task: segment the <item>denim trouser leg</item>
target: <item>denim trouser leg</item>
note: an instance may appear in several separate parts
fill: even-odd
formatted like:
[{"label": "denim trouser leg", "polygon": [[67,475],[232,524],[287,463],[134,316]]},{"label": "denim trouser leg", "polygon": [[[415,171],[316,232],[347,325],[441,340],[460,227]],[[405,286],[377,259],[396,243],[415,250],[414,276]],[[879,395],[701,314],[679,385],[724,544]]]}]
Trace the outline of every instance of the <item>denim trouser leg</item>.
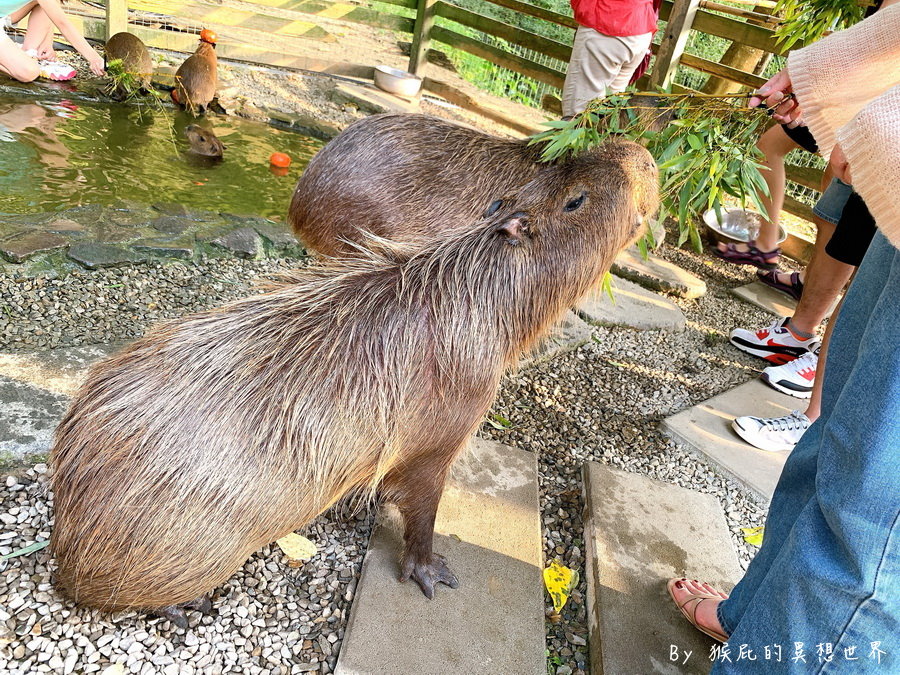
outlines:
[{"label": "denim trouser leg", "polygon": [[[898,470],[900,463],[900,253],[878,234],[844,303],[829,347],[822,416],[806,434],[788,460],[772,501],[764,544],[731,597],[720,605],[720,618],[730,632],[731,662],[718,662],[715,672],[818,672],[872,672],[872,642],[881,642],[881,672],[900,672],[900,492]],[[782,645],[782,662],[764,661],[761,654],[766,645]],[[742,643],[754,651],[757,661],[734,660]],[[817,660],[817,645],[827,651],[829,643],[835,655],[831,662]],[[805,662],[792,660],[796,643],[803,643]]]}]

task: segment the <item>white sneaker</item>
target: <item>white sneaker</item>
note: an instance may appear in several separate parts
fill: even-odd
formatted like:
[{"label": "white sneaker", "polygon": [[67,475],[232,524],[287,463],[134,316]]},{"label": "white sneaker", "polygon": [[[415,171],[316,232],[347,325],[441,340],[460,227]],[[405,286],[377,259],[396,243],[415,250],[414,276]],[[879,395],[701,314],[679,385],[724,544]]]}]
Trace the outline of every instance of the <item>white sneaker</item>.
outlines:
[{"label": "white sneaker", "polygon": [[816,336],[805,338],[797,336],[789,325],[790,317],[779,320],[765,328],[755,331],[740,328],[732,329],[730,336],[730,341],[733,345],[749,354],[765,359],[776,365],[783,364],[818,348],[821,340]]},{"label": "white sneaker", "polygon": [[816,374],[819,349],[813,352],[808,352],[802,356],[785,364],[777,366],[770,366],[764,369],[760,377],[765,382],[778,391],[802,399],[810,399]]},{"label": "white sneaker", "polygon": [[745,441],[756,448],[767,451],[775,452],[793,449],[812,422],[801,411],[794,411],[789,415],[777,418],[761,418],[750,416],[737,417],[732,424],[734,431]]}]

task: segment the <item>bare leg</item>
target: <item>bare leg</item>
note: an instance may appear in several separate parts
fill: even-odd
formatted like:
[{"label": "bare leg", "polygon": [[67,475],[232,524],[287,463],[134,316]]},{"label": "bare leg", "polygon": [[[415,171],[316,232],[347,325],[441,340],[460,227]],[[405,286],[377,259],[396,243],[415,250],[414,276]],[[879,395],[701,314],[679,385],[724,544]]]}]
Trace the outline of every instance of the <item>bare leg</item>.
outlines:
[{"label": "bare leg", "polygon": [[[779,220],[784,201],[785,189],[785,176],[784,159],[789,152],[799,146],[785,134],[780,125],[776,125],[768,129],[760,138],[756,146],[764,153],[763,166],[768,169],[761,172],[769,189],[770,197],[761,196],[770,218],[762,223],[755,244],[761,251],[768,252],[776,249],[779,229]],[[738,244],[738,250],[748,250],[744,244]],[[724,244],[719,243],[719,248],[724,250]]]},{"label": "bare leg", "polygon": [[36,60],[30,57],[11,40],[4,36],[0,36],[0,71],[21,82],[31,82],[39,76],[40,68]]},{"label": "bare leg", "polygon": [[35,5],[30,14],[27,28],[23,43],[23,49],[28,50],[33,49],[37,51],[39,59],[55,60],[55,54],[52,48],[54,27],[48,15],[40,6]]},{"label": "bare leg", "polygon": [[400,581],[415,580],[429,600],[434,597],[435,583],[443,583],[452,588],[458,588],[458,580],[448,566],[445,558],[433,552],[434,523],[446,476],[456,452],[450,454],[446,466],[435,466],[435,457],[443,457],[445,453],[420,453],[417,459],[406,461],[402,467],[394,470],[387,475],[384,481],[385,492],[390,500],[396,503],[404,519],[404,549],[401,559]]},{"label": "bare leg", "polygon": [[801,299],[791,320],[791,326],[800,331],[812,334],[826,317],[829,310],[853,273],[854,267],[836,260],[823,253],[807,267],[807,279]]},{"label": "bare leg", "polygon": [[832,332],[834,326],[843,302],[843,297],[832,315],[825,332],[819,355],[817,368],[810,399],[805,414],[810,421],[814,421],[821,415],[821,401],[825,372],[825,366],[828,349]]}]

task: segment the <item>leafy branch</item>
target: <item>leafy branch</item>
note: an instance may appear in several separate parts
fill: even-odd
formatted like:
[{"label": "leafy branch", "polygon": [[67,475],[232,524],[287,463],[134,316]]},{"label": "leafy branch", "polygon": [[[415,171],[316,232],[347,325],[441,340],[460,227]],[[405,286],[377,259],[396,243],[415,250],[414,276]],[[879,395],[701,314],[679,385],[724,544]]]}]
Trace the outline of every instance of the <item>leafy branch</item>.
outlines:
[{"label": "leafy branch", "polygon": [[[765,109],[752,109],[728,99],[746,99],[748,95],[715,96],[711,95],[632,92],[624,92],[592,101],[582,113],[569,120],[546,122],[547,130],[534,136],[530,143],[545,143],[541,156],[544,161],[553,161],[569,154],[577,154],[599,145],[612,136],[625,137],[643,144],[656,159],[661,171],[661,205],[658,221],[671,217],[678,223],[678,246],[690,240],[698,252],[702,248],[698,224],[704,212],[710,208],[720,212],[726,200],[735,200],[743,209],[749,204],[766,213],[761,197],[769,192],[760,170],[762,154],[756,147],[756,143],[767,122]],[[655,245],[651,232],[639,243],[642,253]]]},{"label": "leafy branch", "polygon": [[859,0],[778,0],[774,13],[783,18],[774,32],[780,46],[786,50],[798,43],[809,43],[819,39],[829,31],[837,31],[855,24],[863,18],[866,8],[860,4]]}]

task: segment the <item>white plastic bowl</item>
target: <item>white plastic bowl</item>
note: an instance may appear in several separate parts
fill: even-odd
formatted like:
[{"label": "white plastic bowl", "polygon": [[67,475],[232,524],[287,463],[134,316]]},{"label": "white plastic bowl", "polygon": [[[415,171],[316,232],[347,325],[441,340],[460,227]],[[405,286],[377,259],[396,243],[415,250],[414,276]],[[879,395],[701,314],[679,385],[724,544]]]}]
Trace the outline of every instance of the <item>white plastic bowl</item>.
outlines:
[{"label": "white plastic bowl", "polygon": [[410,73],[398,69],[383,65],[375,66],[374,75],[374,82],[377,87],[390,93],[406,97],[414,97],[419,93],[422,83],[422,79]]},{"label": "white plastic bowl", "polygon": [[[703,219],[708,228],[719,238],[728,241],[741,242],[745,243],[757,237],[762,220],[762,216],[758,212],[737,208],[721,208],[722,218],[721,221],[715,209],[710,209],[704,213]],[[783,227],[779,228],[778,244],[786,240],[787,234]]]}]

